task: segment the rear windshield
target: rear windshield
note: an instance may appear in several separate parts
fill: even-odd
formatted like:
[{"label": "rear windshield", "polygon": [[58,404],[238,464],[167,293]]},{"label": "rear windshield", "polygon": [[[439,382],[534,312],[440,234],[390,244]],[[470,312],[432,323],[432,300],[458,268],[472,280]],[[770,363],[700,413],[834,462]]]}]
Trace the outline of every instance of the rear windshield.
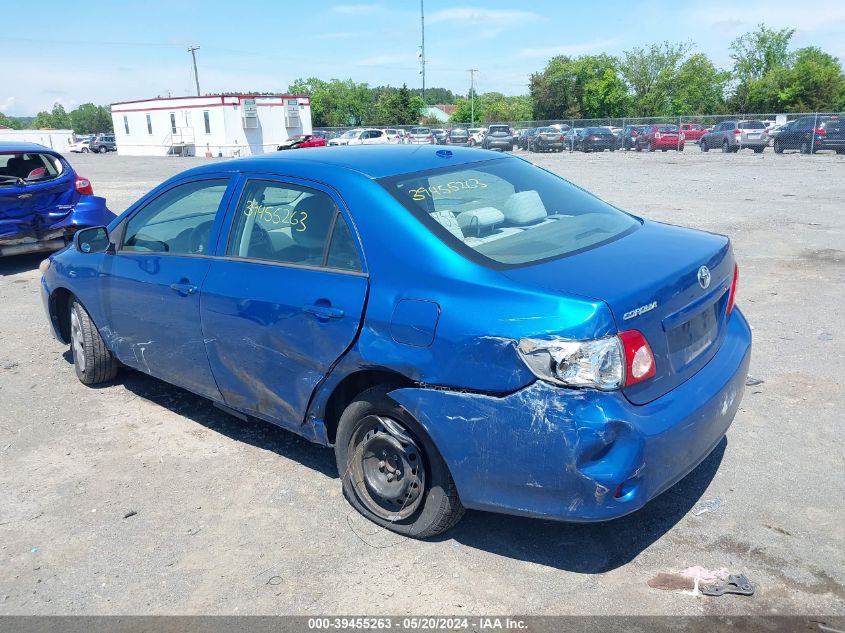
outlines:
[{"label": "rear windshield", "polygon": [[491,126],[489,129],[490,133],[504,133],[509,134],[511,129],[507,126]]},{"label": "rear windshield", "polygon": [[612,134],[612,132],[609,128],[605,127],[592,127],[590,128],[586,128],[585,133],[590,134]]},{"label": "rear windshield", "polygon": [[411,129],[410,133],[416,135],[430,134],[431,132],[430,128],[426,127],[415,127]]},{"label": "rear windshield", "polygon": [[656,127],[658,132],[665,133],[677,133],[679,128],[675,125],[660,125]]},{"label": "rear windshield", "polygon": [[522,160],[506,159],[414,173],[380,180],[382,185],[444,242],[466,257],[492,267],[522,265],[556,258],[589,249],[633,231],[639,224],[636,220],[556,175]]},{"label": "rear windshield", "polygon": [[539,133],[554,133],[559,134],[562,132],[561,131],[555,128],[547,127],[543,128],[540,128],[536,131]]},{"label": "rear windshield", "polygon": [[65,170],[62,163],[56,156],[40,153],[31,153],[12,152],[0,154],[0,187],[18,186],[21,180],[32,183],[50,179],[58,176]]},{"label": "rear windshield", "polygon": [[741,121],[738,125],[738,129],[765,129],[766,125],[761,121]]}]

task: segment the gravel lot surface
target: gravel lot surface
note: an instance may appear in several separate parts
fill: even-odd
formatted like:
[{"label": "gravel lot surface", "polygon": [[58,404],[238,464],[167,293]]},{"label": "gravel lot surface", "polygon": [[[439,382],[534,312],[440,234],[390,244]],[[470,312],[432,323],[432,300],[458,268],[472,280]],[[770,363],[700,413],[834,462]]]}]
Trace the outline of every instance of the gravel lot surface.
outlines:
[{"label": "gravel lot surface", "polygon": [[[601,525],[572,525],[470,512],[459,526],[436,541],[418,542],[380,531],[357,515],[343,499],[332,452],[268,424],[230,418],[199,397],[128,370],[112,385],[92,390],[77,382],[66,348],[51,338],[39,298],[38,255],[0,259],[0,613],[5,614],[434,614],[499,613],[542,614],[845,614],[845,449],[842,436],[845,405],[845,155],[703,154],[690,146],[685,153],[530,154],[530,158],[620,206],[650,218],[726,234],[732,237],[741,270],[738,303],[755,329],[751,376],[764,381],[749,388],[728,437],[696,471],[635,515]],[[206,160],[77,155],[69,158],[117,213],[162,179]],[[696,597],[648,586],[655,574],[697,565],[743,573],[758,587],[755,596]],[[701,514],[701,504],[718,496],[722,505]]]}]

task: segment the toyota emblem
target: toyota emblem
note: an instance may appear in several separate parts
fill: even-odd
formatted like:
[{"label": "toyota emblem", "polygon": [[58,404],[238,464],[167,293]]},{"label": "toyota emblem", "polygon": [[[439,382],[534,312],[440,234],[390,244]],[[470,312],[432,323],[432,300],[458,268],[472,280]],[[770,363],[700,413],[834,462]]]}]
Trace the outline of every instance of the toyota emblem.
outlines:
[{"label": "toyota emblem", "polygon": [[698,271],[697,276],[698,281],[700,286],[704,289],[708,288],[711,282],[711,274],[709,268],[706,266],[701,266]]}]

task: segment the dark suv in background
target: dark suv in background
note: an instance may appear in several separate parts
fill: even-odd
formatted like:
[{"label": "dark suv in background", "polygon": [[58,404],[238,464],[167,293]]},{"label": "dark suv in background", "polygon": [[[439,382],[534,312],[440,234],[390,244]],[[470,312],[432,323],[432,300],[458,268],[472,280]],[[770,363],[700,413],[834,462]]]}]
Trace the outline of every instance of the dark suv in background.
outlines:
[{"label": "dark suv in background", "polygon": [[448,136],[448,143],[456,145],[468,145],[469,135],[468,130],[465,128],[457,127],[450,130]]},{"label": "dark suv in background", "polygon": [[496,124],[488,127],[482,145],[484,149],[511,151],[513,150],[513,137],[511,134],[510,126],[506,124]]},{"label": "dark suv in background", "polygon": [[113,135],[99,134],[89,142],[89,152],[105,153],[117,150],[116,145],[115,138]]},{"label": "dark suv in background", "polygon": [[787,149],[796,149],[806,154],[814,153],[823,150],[832,150],[839,154],[845,153],[845,120],[837,116],[810,116],[799,118],[786,124],[779,132],[773,142],[774,152],[781,153]]}]

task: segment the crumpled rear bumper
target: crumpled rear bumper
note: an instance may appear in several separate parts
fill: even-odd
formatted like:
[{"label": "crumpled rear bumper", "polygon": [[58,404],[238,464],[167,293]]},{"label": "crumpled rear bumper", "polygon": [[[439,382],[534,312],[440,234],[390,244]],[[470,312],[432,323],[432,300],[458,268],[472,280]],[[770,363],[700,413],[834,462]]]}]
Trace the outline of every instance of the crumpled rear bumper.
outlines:
[{"label": "crumpled rear bumper", "polygon": [[564,389],[539,381],[511,395],[500,397],[423,388],[397,389],[389,394],[424,425],[449,467],[464,505],[468,508],[572,521],[600,521],[622,516],[636,510],[684,477],[708,456],[725,434],[739,406],[750,360],[751,330],[738,308],[731,316],[726,337],[714,358],[692,378],[658,400],[640,406],[629,403],[621,393]]},{"label": "crumpled rear bumper", "polygon": [[116,216],[108,210],[105,199],[98,196],[84,195],[69,209],[59,208],[47,213],[33,213],[27,216],[10,218],[3,218],[0,212],[0,256],[57,250],[66,245],[73,233],[82,228],[108,225]]}]

